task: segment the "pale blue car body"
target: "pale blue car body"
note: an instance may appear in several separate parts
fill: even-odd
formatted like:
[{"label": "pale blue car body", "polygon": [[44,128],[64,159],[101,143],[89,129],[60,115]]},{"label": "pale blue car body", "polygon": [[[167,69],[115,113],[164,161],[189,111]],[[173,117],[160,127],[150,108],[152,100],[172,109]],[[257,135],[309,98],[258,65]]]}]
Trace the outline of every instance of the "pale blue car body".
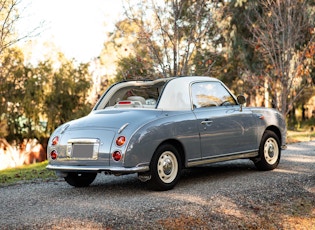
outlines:
[{"label": "pale blue car body", "polygon": [[[117,175],[135,173],[148,176],[142,180],[150,180],[150,165],[153,155],[160,146],[167,143],[175,147],[179,153],[182,168],[186,168],[216,162],[244,158],[255,159],[259,157],[259,148],[264,134],[268,129],[277,135],[280,147],[285,147],[286,133],[286,127],[284,117],[277,110],[268,108],[253,108],[243,106],[222,82],[214,78],[208,77],[190,76],[188,77],[165,78],[151,81],[131,81],[121,82],[113,85],[103,94],[89,115],[82,118],[74,120],[62,125],[53,132],[48,143],[47,154],[49,162],[47,168],[56,171],[59,176],[66,177],[69,172],[84,173],[98,173],[103,172]],[[215,106],[209,106],[210,97],[199,93],[199,86],[208,85],[221,85],[230,96],[228,103],[224,102],[220,105],[216,104],[219,99],[215,100]],[[134,93],[133,87],[137,87],[143,95],[132,95],[128,99],[123,98],[125,94]],[[116,139],[121,136],[125,136],[125,142],[122,146],[116,145]],[[121,159],[117,161],[112,156],[115,151],[121,152]],[[53,150],[59,156],[53,160],[51,154]],[[58,136],[58,144],[52,144],[53,139]],[[155,90],[149,91],[152,95],[147,94],[146,89],[151,87]],[[202,106],[197,107],[193,101],[198,101]],[[85,154],[85,150],[90,153]]]}]

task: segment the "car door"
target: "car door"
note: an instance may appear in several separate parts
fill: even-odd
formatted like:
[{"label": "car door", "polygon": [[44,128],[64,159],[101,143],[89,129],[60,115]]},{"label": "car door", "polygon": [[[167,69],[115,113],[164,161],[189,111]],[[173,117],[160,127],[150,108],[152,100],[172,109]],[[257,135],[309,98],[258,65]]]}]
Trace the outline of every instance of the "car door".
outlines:
[{"label": "car door", "polygon": [[192,84],[191,89],[192,100],[197,124],[199,128],[200,142],[202,155],[202,159],[207,158],[242,153],[257,149],[257,139],[255,133],[255,120],[251,111],[252,110],[242,110],[234,98],[230,93],[220,82],[214,81],[208,82],[200,82]]}]

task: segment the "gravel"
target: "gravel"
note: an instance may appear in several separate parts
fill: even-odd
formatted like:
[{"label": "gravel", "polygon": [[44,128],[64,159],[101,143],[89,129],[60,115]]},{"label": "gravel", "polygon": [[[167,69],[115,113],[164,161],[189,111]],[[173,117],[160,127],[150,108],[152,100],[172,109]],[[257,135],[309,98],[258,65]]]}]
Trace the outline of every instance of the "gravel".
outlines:
[{"label": "gravel", "polygon": [[315,229],[315,141],[291,144],[282,154],[281,162],[277,169],[265,172],[257,171],[250,160],[241,160],[212,164],[207,166],[184,170],[180,181],[174,189],[166,192],[157,192],[151,191],[133,175],[129,175],[117,177],[100,174],[89,188],[74,188],[65,183],[62,179],[43,181],[36,181],[20,183],[8,186],[0,187],[0,229],[258,229],[262,228],[271,229]]}]

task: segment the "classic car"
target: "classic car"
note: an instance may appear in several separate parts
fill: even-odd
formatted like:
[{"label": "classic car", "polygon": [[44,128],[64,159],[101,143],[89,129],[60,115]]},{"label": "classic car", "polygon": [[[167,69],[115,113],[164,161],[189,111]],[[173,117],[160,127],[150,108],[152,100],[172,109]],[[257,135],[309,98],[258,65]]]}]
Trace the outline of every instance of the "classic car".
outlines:
[{"label": "classic car", "polygon": [[237,97],[219,80],[211,77],[193,76],[185,77],[162,78],[155,80],[125,81],[114,84],[102,95],[90,113],[85,117],[63,124],[54,131],[49,140],[47,151],[49,163],[47,168],[55,171],[58,176],[63,177],[68,184],[77,187],[89,186],[99,173],[119,175],[137,173],[140,180],[147,183],[153,190],[170,190],[178,183],[182,169],[218,162],[239,159],[251,159],[258,170],[271,170],[276,168],[280,161],[281,151],[286,145],[286,124],[282,115],[276,109],[266,108],[245,107],[245,97],[241,95]]}]

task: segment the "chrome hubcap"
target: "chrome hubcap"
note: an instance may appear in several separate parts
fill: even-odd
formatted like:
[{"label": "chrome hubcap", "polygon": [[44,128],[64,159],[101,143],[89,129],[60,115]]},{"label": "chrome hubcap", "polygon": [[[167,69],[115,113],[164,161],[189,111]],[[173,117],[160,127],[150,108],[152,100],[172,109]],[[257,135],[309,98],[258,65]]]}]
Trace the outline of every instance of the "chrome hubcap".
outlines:
[{"label": "chrome hubcap", "polygon": [[279,155],[279,150],[277,142],[274,138],[270,138],[265,142],[264,149],[264,156],[268,164],[272,165],[273,164],[277,162]]},{"label": "chrome hubcap", "polygon": [[271,144],[269,144],[268,149],[268,155],[272,158],[274,156],[274,152],[275,150],[273,145]]},{"label": "chrome hubcap", "polygon": [[170,183],[176,178],[178,171],[178,163],[175,155],[171,151],[167,151],[162,153],[158,161],[157,170],[158,170],[158,174],[161,180],[165,183]]},{"label": "chrome hubcap", "polygon": [[170,159],[165,159],[165,161],[163,163],[163,170],[166,175],[167,175],[171,174],[172,168],[172,163]]}]

